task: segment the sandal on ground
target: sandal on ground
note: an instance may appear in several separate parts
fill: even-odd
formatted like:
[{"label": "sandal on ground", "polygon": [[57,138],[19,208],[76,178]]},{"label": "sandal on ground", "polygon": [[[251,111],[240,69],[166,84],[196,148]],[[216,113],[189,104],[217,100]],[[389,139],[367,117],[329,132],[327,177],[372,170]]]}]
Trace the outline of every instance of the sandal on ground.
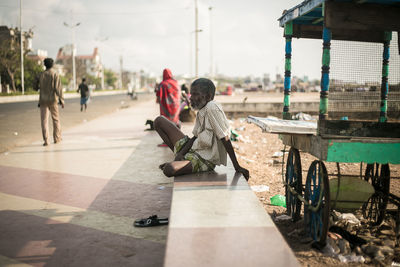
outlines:
[{"label": "sandal on ground", "polygon": [[150,227],[155,226],[168,225],[169,222],[168,218],[158,218],[157,214],[149,217],[148,218],[135,220],[134,225],[136,227]]}]

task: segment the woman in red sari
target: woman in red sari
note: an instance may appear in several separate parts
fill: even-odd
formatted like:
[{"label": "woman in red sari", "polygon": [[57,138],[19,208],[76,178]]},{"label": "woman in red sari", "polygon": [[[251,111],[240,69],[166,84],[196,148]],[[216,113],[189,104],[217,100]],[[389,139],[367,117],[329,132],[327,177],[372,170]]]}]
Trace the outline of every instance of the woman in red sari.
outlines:
[{"label": "woman in red sari", "polygon": [[179,129],[180,127],[179,115],[180,105],[180,94],[181,96],[180,88],[176,80],[174,80],[172,74],[170,70],[166,68],[163,72],[163,80],[160,84],[158,89],[156,93],[157,101],[160,105],[160,114],[164,116],[169,120],[176,124]]}]

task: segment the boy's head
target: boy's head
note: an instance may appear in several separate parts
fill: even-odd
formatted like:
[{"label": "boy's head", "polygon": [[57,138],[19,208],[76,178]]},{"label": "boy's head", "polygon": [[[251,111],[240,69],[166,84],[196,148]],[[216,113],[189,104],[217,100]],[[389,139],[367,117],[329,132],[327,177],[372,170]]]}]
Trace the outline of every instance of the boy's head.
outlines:
[{"label": "boy's head", "polygon": [[45,58],[44,60],[44,64],[47,70],[48,69],[49,69],[53,67],[54,61],[52,58]]},{"label": "boy's head", "polygon": [[208,102],[214,99],[216,87],[215,86],[211,80],[204,78],[199,78],[192,83],[190,91],[191,95],[190,100],[191,104],[194,109],[200,109],[204,107]]}]

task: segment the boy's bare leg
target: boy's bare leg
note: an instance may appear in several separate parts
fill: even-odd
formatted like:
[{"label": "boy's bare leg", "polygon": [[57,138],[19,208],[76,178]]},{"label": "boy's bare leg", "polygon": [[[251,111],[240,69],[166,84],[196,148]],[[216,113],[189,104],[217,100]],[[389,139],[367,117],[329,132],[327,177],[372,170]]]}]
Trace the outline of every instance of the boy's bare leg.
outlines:
[{"label": "boy's bare leg", "polygon": [[175,124],[163,116],[158,116],[154,121],[154,128],[163,140],[173,152],[174,146],[176,142],[185,136],[177,127]]},{"label": "boy's bare leg", "polygon": [[191,162],[187,160],[182,160],[184,161],[175,161],[167,163],[164,164],[163,169],[163,173],[168,177],[177,176],[187,174],[189,174],[193,172],[193,170]]}]

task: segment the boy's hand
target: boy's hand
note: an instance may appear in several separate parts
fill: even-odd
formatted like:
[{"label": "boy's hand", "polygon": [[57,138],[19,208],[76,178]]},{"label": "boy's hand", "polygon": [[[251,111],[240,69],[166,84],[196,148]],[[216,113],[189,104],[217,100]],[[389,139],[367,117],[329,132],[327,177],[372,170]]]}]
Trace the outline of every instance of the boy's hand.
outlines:
[{"label": "boy's hand", "polygon": [[240,167],[237,169],[236,168],[236,172],[242,173],[246,180],[247,182],[249,178],[249,171],[247,169]]}]

